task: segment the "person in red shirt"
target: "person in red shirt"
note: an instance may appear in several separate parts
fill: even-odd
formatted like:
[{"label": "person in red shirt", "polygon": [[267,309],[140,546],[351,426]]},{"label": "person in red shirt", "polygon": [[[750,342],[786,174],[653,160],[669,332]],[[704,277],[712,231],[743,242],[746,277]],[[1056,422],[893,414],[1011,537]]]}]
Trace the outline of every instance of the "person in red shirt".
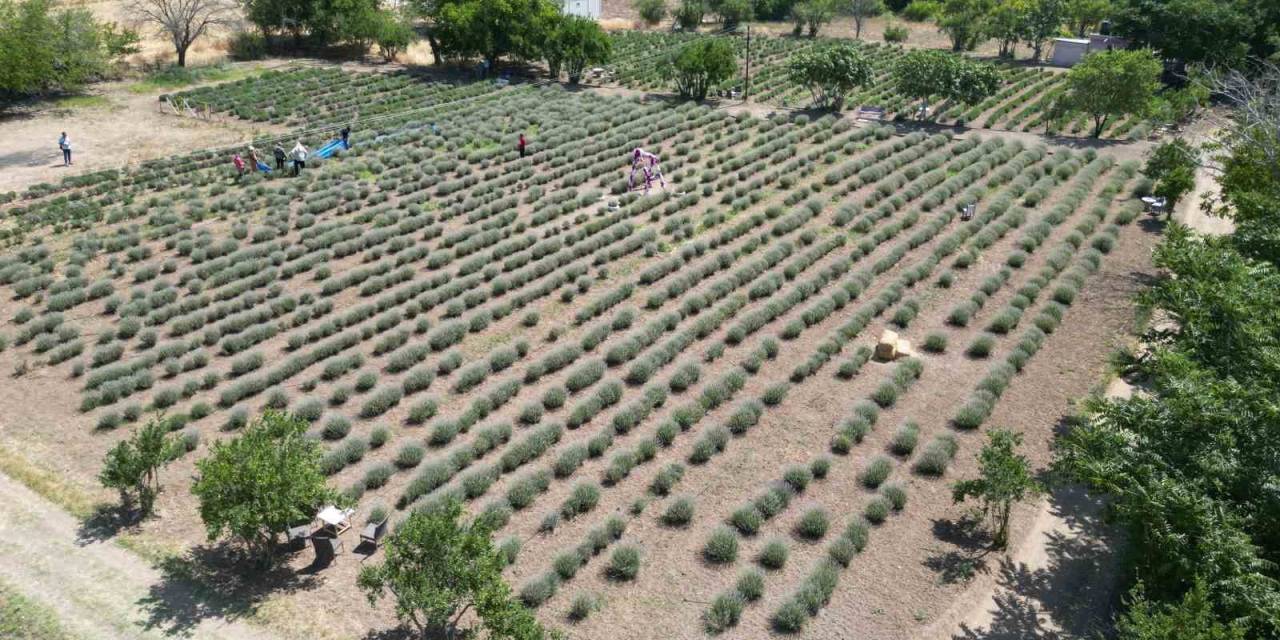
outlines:
[{"label": "person in red shirt", "polygon": [[521,133],[518,138],[517,147],[520,157],[523,158],[526,156],[526,147],[527,143],[525,137],[523,133]]}]

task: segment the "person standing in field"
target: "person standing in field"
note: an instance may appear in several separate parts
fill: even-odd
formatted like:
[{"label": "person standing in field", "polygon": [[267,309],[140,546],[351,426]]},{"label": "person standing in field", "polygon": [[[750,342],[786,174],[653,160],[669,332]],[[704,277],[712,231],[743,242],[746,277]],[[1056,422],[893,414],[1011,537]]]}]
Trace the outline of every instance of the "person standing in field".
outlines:
[{"label": "person standing in field", "polygon": [[280,143],[278,141],[273,148],[273,154],[275,161],[275,169],[278,171],[284,171],[287,156],[286,152]]},{"label": "person standing in field", "polygon": [[521,133],[518,138],[517,147],[520,157],[523,158],[526,156],[526,151],[527,143],[525,137],[523,133]]},{"label": "person standing in field", "polygon": [[236,153],[233,157],[233,164],[235,167],[237,173],[236,177],[238,180],[243,177],[245,170],[245,161],[239,153]]},{"label": "person standing in field", "polygon": [[256,149],[253,145],[249,145],[247,150],[248,160],[248,164],[251,171],[255,172],[259,171],[259,160]]},{"label": "person standing in field", "polygon": [[305,167],[308,151],[299,139],[291,151],[293,160],[293,175],[297,176]]},{"label": "person standing in field", "polygon": [[348,149],[350,148],[349,139],[351,129],[349,125],[347,125],[340,130],[340,134],[343,148]]},{"label": "person standing in field", "polygon": [[72,165],[72,149],[70,140],[65,130],[61,135],[58,141],[58,145],[62,153],[64,162],[64,166],[68,166]]}]

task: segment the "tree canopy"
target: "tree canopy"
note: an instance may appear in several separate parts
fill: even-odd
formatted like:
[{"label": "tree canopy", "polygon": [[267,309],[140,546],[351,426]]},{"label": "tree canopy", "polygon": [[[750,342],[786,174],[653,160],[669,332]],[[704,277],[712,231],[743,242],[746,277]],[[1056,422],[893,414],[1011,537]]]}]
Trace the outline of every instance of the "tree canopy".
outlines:
[{"label": "tree canopy", "polygon": [[996,6],[995,0],[945,0],[942,5],[942,10],[937,17],[938,29],[948,35],[952,43],[952,50],[956,52],[973,50],[979,44],[987,38],[986,22]]},{"label": "tree canopy", "polygon": [[1041,489],[1031,472],[1030,465],[1026,458],[1016,452],[1016,448],[1021,442],[1021,435],[1005,429],[992,429],[988,434],[988,442],[979,453],[980,477],[956,482],[953,487],[953,500],[958,503],[973,498],[981,502],[983,511],[992,522],[994,545],[1000,549],[1007,545],[1010,518],[1013,505],[1038,493]]},{"label": "tree canopy", "polygon": [[544,46],[544,56],[547,60],[550,74],[552,78],[558,79],[562,68],[567,72],[569,84],[575,85],[579,83],[582,73],[586,66],[592,64],[602,64],[609,61],[612,50],[611,41],[600,27],[594,20],[572,15],[563,15],[554,20],[545,37]]},{"label": "tree canopy", "polygon": [[229,534],[240,541],[263,562],[269,558],[278,534],[290,526],[311,520],[323,502],[334,499],[335,495],[327,486],[320,465],[323,450],[317,441],[306,436],[307,421],[270,410],[247,427],[239,436],[214,443],[208,455],[197,463],[198,477],[191,489],[199,501],[199,511],[210,540]]},{"label": "tree canopy", "polygon": [[432,31],[435,39],[433,46],[438,45],[442,56],[449,58],[464,58],[479,57],[487,61],[494,70],[505,57],[529,61],[543,56],[545,35],[550,27],[560,16],[559,9],[547,0],[440,0],[431,4],[433,23]]},{"label": "tree canopy", "polygon": [[814,97],[814,104],[821,108],[841,110],[848,94],[858,87],[868,85],[874,76],[872,64],[855,46],[842,44],[803,51],[791,57],[788,63],[789,73],[793,81],[809,87]]},{"label": "tree canopy", "polygon": [[733,76],[737,69],[735,52],[731,44],[721,38],[699,38],[685,45],[664,64],[664,72],[675,81],[681,96],[697,100],[705,99],[711,87]]},{"label": "tree canopy", "polygon": [[1159,81],[1162,65],[1149,49],[1102,51],[1088,56],[1068,72],[1064,92],[1058,105],[1065,111],[1078,111],[1089,115],[1094,120],[1093,137],[1100,137],[1111,118],[1126,115],[1144,116],[1152,107],[1154,96],[1160,85]]},{"label": "tree canopy", "polygon": [[514,600],[502,576],[505,560],[492,544],[490,531],[481,524],[467,524],[461,520],[461,506],[455,501],[448,501],[430,510],[416,510],[389,535],[383,546],[385,559],[382,563],[363,567],[357,582],[373,605],[388,592],[394,597],[397,617],[424,634],[429,630],[443,630],[450,638],[457,632],[459,623],[468,612],[474,612],[491,639],[538,640],[547,635],[528,610]]},{"label": "tree canopy", "polygon": [[142,513],[146,515],[152,511],[154,500],[160,489],[159,472],[172,461],[181,450],[176,437],[169,437],[170,427],[169,421],[161,419],[152,419],[146,425],[134,431],[128,439],[119,442],[107,452],[103,465],[98,477],[103,486],[118,489],[121,493],[123,503],[127,508],[136,496]]},{"label": "tree canopy", "polygon": [[903,95],[923,101],[926,111],[929,98],[935,96],[964,103],[975,103],[994,93],[999,87],[1002,81],[998,71],[994,66],[942,51],[925,49],[913,49],[904,54],[895,62],[892,72],[897,91]]},{"label": "tree canopy", "polygon": [[115,23],[99,23],[87,9],[56,9],[51,0],[0,0],[0,103],[22,96],[53,91],[73,91],[107,73],[113,61],[122,55],[137,52],[137,34],[118,28]]},{"label": "tree canopy", "polygon": [[1116,32],[1131,38],[1136,45],[1152,47],[1165,58],[1191,63],[1238,64],[1247,56],[1265,58],[1275,53],[1280,46],[1280,4],[1270,0],[1117,0],[1114,16]]}]

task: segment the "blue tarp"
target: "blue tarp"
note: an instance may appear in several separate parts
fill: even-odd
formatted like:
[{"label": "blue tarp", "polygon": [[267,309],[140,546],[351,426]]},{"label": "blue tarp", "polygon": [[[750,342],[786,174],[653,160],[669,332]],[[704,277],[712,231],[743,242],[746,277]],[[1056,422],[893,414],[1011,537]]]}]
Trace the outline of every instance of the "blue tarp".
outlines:
[{"label": "blue tarp", "polygon": [[264,173],[270,173],[272,170],[270,166],[262,161],[257,161],[257,169]]},{"label": "blue tarp", "polygon": [[328,143],[322,147],[313,154],[315,158],[325,159],[331,156],[340,149],[345,149],[350,147],[344,144],[341,139],[337,139]]}]

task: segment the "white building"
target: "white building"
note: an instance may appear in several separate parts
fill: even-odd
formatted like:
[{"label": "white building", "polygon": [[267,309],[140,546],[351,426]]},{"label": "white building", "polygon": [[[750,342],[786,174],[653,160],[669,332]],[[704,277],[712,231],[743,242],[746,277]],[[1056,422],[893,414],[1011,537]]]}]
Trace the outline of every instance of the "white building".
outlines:
[{"label": "white building", "polygon": [[578,16],[595,20],[600,18],[602,11],[602,0],[563,0],[562,10],[565,14]]},{"label": "white building", "polygon": [[1103,51],[1128,48],[1128,40],[1118,36],[1092,34],[1087,38],[1053,38],[1053,52],[1050,59],[1050,64],[1063,67],[1071,67],[1078,63],[1088,54]]}]

